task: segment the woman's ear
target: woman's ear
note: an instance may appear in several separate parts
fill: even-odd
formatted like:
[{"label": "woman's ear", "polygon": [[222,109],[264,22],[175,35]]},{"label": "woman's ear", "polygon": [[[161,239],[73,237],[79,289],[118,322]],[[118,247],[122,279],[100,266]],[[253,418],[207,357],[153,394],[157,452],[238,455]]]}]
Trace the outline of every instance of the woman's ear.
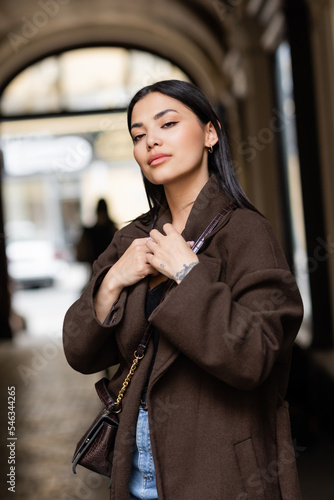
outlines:
[{"label": "woman's ear", "polygon": [[206,124],[206,135],[205,146],[209,148],[214,146],[218,141],[219,140],[218,135],[211,121]]}]

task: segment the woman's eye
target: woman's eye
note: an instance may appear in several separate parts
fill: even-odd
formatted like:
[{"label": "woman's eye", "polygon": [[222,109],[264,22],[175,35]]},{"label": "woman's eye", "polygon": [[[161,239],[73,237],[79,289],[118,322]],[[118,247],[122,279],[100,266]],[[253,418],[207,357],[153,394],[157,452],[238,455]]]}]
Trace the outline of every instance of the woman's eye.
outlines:
[{"label": "woman's eye", "polygon": [[169,128],[177,124],[179,122],[168,121],[170,122],[166,122],[162,127],[163,128]]},{"label": "woman's eye", "polygon": [[133,143],[137,143],[144,135],[145,134],[140,134],[134,137],[133,138]]}]

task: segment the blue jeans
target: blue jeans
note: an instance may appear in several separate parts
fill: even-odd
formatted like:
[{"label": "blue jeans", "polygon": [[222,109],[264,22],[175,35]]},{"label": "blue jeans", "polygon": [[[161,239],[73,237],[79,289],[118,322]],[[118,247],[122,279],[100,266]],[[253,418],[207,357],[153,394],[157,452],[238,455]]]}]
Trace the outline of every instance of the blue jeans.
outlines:
[{"label": "blue jeans", "polygon": [[140,407],[137,423],[136,434],[136,448],[133,456],[131,476],[129,485],[130,497],[131,500],[158,500],[158,496],[156,486],[156,476],[152,453],[148,419],[148,411]]}]

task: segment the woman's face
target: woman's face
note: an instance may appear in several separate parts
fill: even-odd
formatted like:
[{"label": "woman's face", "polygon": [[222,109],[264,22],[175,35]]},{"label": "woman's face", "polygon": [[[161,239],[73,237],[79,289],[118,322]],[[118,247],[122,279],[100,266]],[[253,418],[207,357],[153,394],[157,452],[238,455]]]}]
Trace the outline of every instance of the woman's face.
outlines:
[{"label": "woman's face", "polygon": [[193,112],[179,101],[158,92],[154,92],[146,96],[134,105],[131,120],[131,133],[134,145],[134,156],[144,175],[151,183],[166,185],[177,181],[194,178],[200,176],[208,178],[207,148],[214,145],[218,139],[213,126],[210,121],[206,126],[202,124]]}]

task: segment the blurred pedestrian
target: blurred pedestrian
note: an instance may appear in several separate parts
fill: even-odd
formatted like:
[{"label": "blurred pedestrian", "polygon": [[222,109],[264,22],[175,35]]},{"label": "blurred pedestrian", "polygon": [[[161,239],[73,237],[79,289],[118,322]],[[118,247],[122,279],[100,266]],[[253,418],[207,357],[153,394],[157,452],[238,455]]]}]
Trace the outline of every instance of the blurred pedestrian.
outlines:
[{"label": "blurred pedestrian", "polygon": [[107,247],[110,243],[117,229],[117,228],[113,220],[108,216],[108,207],[105,199],[100,199],[97,204],[96,211],[96,215],[97,219],[95,225],[91,227],[83,227],[81,235],[76,247],[76,257],[79,262],[87,262],[92,265],[93,263]]}]

